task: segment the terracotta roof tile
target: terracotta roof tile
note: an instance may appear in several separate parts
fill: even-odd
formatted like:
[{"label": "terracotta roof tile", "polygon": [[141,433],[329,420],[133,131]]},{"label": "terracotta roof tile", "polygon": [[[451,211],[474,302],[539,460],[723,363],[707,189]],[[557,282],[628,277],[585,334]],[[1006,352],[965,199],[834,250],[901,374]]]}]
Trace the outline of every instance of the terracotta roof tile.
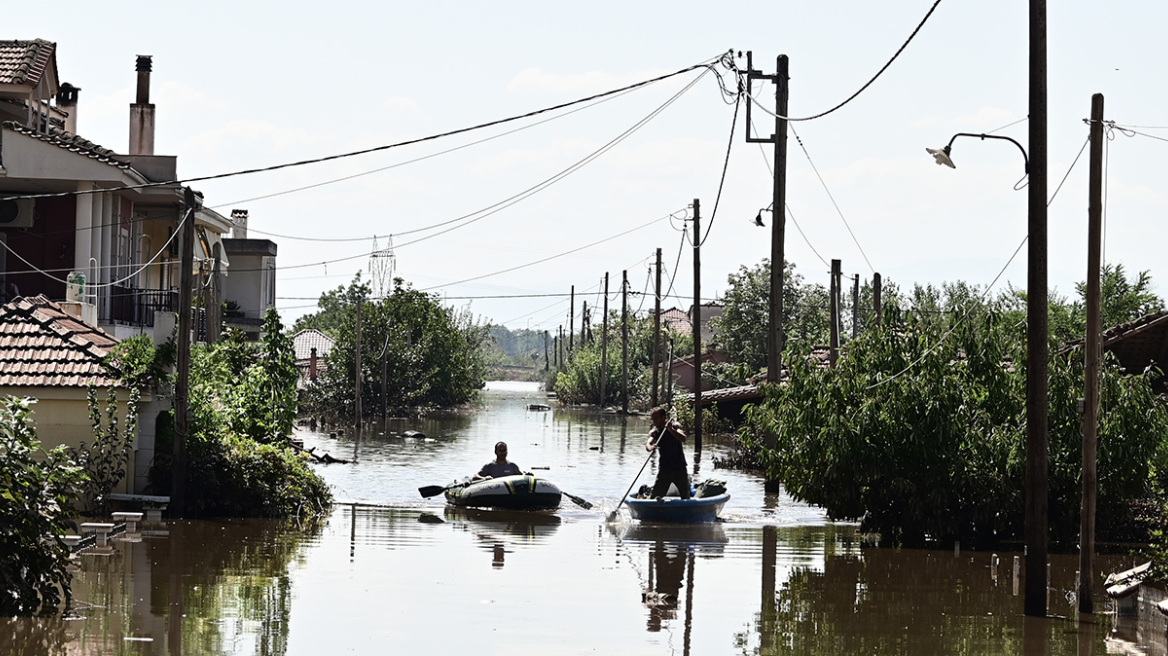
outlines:
[{"label": "terracotta roof tile", "polygon": [[117,340],[99,328],[86,324],[65,313],[61,308],[43,296],[32,298],[20,298],[0,307],[0,386],[21,386],[86,387],[90,385],[107,386],[118,384],[102,364],[111,347],[117,344]]},{"label": "terracotta roof tile", "polygon": [[71,152],[123,169],[130,169],[131,165],[127,162],[119,160],[116,153],[75,134],[51,126],[47,131],[38,131],[15,122],[9,121],[0,124],[5,128],[45,142]]},{"label": "terracotta roof tile", "polygon": [[51,62],[56,47],[55,43],[39,39],[29,41],[11,40],[0,40],[0,84],[26,84],[35,87]]}]

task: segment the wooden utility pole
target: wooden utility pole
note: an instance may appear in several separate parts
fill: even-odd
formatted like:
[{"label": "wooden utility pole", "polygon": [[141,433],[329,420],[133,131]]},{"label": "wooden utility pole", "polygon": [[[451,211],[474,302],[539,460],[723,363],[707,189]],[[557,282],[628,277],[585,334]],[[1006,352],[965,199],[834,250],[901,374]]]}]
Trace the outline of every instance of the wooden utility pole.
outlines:
[{"label": "wooden utility pole", "polygon": [[190,432],[190,384],[194,249],[197,206],[197,200],[193,189],[184,188],[184,216],[180,240],[181,254],[180,261],[177,351],[176,356],[176,379],[174,397],[174,425],[175,433],[172,446],[172,473],[171,498],[168,506],[170,518],[185,517],[188,479],[187,442]]},{"label": "wooden utility pole", "polygon": [[[381,396],[381,413],[383,425],[388,416],[388,361],[389,353],[388,348],[390,339],[389,327],[387,323],[386,330],[387,330],[385,344],[383,348],[382,359]],[[381,430],[385,430],[384,424]]]},{"label": "wooden utility pole", "polygon": [[628,411],[628,301],[628,282],[627,269],[622,272],[622,309],[621,313],[622,331],[622,381],[621,402],[622,412],[627,415]]},{"label": "wooden utility pole", "polygon": [[829,357],[831,366],[835,367],[838,361],[840,345],[840,309],[841,283],[840,279],[841,271],[841,261],[834,258],[831,262],[830,285],[830,348]]},{"label": "wooden utility pole", "polygon": [[585,300],[582,304],[581,346],[582,348],[589,343],[589,331],[588,329],[591,324],[591,318],[589,314],[588,305]]},{"label": "wooden utility pole", "polygon": [[855,274],[854,279],[852,298],[852,340],[856,339],[858,336],[860,311],[859,313],[860,287],[860,279],[859,274]]},{"label": "wooden utility pole", "polygon": [[661,324],[661,286],[662,248],[656,248],[656,266],[655,303],[653,329],[653,345],[651,405],[656,408],[659,404],[659,397],[658,393],[659,382]]},{"label": "wooden utility pole", "polygon": [[545,330],[544,331],[545,361],[545,372],[549,371],[550,366],[549,355],[549,331]]},{"label": "wooden utility pole", "polygon": [[882,279],[880,273],[874,273],[873,280],[873,302],[876,327],[882,326]]},{"label": "wooden utility pole", "polygon": [[789,83],[789,61],[787,55],[778,55],[775,75],[765,75],[753,69],[752,52],[747,52],[747,72],[748,84],[755,80],[767,80],[775,84],[776,91],[775,132],[768,138],[756,138],[751,135],[751,103],[747,103],[747,143],[770,143],[774,145],[774,172],[772,210],[772,225],[770,293],[770,309],[767,344],[768,352],[767,383],[778,383],[782,364],[781,355],[784,345],[782,325],[785,252],[785,226],[787,151],[787,126]]},{"label": "wooden utility pole", "polygon": [[1048,357],[1049,353],[1047,232],[1047,141],[1046,0],[1030,0],[1029,43],[1029,95],[1028,272],[1027,295],[1027,459],[1025,481],[1025,531],[1026,543],[1024,613],[1029,616],[1045,617],[1047,613],[1049,530],[1049,462]]},{"label": "wooden utility pole", "polygon": [[1104,96],[1097,93],[1092,96],[1090,130],[1089,203],[1086,312],[1087,318],[1085,345],[1085,375],[1082,454],[1083,461],[1079,583],[1079,612],[1093,614],[1093,590],[1097,487],[1098,483],[1097,460],[1097,439],[1099,411],[1099,374],[1101,354],[1101,283],[1100,278],[1101,252],[1102,182]]},{"label": "wooden utility pole", "polygon": [[568,337],[569,341],[568,346],[568,357],[571,358],[574,345],[574,302],[574,285],[572,285],[570,295],[570,307],[569,318]]},{"label": "wooden utility pole", "polygon": [[600,399],[600,404],[603,408],[606,403],[606,386],[608,375],[608,334],[607,329],[608,307],[609,279],[609,273],[606,271],[604,279],[604,297],[602,309],[602,334],[601,338],[602,354],[601,364]]},{"label": "wooden utility pole", "polygon": [[694,266],[694,293],[693,310],[691,318],[693,331],[694,357],[693,361],[694,369],[694,450],[695,454],[700,454],[702,450],[702,422],[703,418],[701,398],[702,388],[701,365],[702,353],[701,330],[701,300],[700,249],[702,241],[702,236],[700,226],[700,200],[695,198],[693,202],[694,216],[693,250]]},{"label": "wooden utility pole", "polygon": [[361,312],[363,299],[358,297],[356,306],[355,373],[355,392],[356,396],[355,405],[355,427],[359,436],[362,424],[362,342],[361,338],[362,328],[362,321]]}]

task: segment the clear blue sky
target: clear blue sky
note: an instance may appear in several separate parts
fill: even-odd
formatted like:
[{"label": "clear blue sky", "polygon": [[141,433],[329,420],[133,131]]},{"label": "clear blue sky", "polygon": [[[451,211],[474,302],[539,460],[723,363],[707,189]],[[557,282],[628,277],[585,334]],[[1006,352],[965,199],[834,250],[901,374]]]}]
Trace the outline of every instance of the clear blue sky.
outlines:
[{"label": "clear blue sky", "polygon": [[[756,68],[772,73],[778,53],[790,56],[790,114],[801,117],[827,110],[852,94],[886,63],[933,5],[933,0],[806,2],[635,2],[362,3],[338,2],[54,3],[52,10],[9,12],[1,38],[55,40],[61,79],[80,87],[79,134],[118,152],[125,152],[136,54],[154,55],[152,100],[157,106],[156,153],[178,156],[180,176],[195,177],[353,151],[448,131],[555,105],[711,60],[727,50],[753,51]],[[554,329],[566,321],[567,298],[458,299],[465,296],[566,293],[572,284],[592,306],[606,270],[614,297],[624,268],[635,291],[644,290],[653,249],[661,247],[678,295],[692,295],[692,254],[676,224],[665,219],[607,243],[510,273],[455,283],[553,256],[661,219],[700,198],[704,223],[709,226],[734,112],[709,74],[657,116],[589,164],[532,196],[460,228],[417,243],[409,232],[491,207],[557,176],[645,118],[700,74],[694,72],[536,126],[534,121],[325,164],[195,184],[212,207],[249,209],[254,238],[278,233],[280,267],[279,278],[279,304],[287,321],[313,309],[311,300],[368,267],[364,254],[394,235],[397,274],[419,288],[433,289],[482,317],[516,328]],[[787,257],[807,280],[827,284],[828,259],[841,258],[846,275],[879,273],[902,286],[960,280],[984,286],[994,279],[1026,235],[1026,192],[1013,190],[1023,171],[1019,151],[1006,142],[956,141],[953,154],[958,170],[937,167],[923,149],[943,146],[953,133],[990,131],[1027,141],[1028,15],[1025,1],[945,0],[890,69],[858,98],[824,119],[794,124],[789,153]],[[1161,42],[1168,6],[1154,1],[1099,2],[1052,1],[1048,10],[1049,184],[1052,194],[1086,141],[1091,93],[1105,93],[1108,119],[1151,136],[1115,134],[1108,147],[1105,258],[1132,271],[1151,270],[1160,295],[1168,272],[1157,268],[1168,236],[1162,157],[1168,153],[1168,118]],[[703,250],[703,297],[725,290],[727,274],[768,256],[771,232],[752,223],[771,198],[770,147],[745,143],[740,113],[721,203]],[[1066,296],[1086,274],[1087,156],[1085,152],[1050,208],[1050,284]],[[997,285],[1026,286],[1025,248]],[[435,155],[525,125],[521,132]],[[774,107],[771,87],[754,89],[764,106]],[[769,135],[773,123],[756,111],[755,122]],[[688,308],[688,298],[666,303]]]}]

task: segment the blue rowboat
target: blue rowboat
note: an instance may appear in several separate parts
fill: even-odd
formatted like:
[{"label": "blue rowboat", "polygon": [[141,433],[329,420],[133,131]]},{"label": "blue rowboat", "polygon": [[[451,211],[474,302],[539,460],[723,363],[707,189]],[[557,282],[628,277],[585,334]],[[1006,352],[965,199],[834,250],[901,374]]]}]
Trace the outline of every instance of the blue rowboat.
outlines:
[{"label": "blue rowboat", "polygon": [[720,512],[730,498],[729,492],[709,497],[682,499],[678,496],[665,496],[659,501],[653,497],[645,498],[631,495],[625,499],[633,517],[644,522],[702,523],[717,521]]}]

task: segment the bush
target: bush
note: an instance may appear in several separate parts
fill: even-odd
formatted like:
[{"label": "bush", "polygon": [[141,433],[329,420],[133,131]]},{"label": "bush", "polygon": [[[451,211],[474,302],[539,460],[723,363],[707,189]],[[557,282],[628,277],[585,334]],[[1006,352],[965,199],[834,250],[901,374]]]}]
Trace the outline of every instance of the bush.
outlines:
[{"label": "bush", "polygon": [[70,499],[84,476],[69,458],[63,446],[46,453],[42,449],[29,419],[31,400],[9,397],[0,402],[0,472],[0,616],[28,615],[54,612],[64,603],[71,603],[69,563],[70,549],[57,537],[75,529],[70,518]]}]

